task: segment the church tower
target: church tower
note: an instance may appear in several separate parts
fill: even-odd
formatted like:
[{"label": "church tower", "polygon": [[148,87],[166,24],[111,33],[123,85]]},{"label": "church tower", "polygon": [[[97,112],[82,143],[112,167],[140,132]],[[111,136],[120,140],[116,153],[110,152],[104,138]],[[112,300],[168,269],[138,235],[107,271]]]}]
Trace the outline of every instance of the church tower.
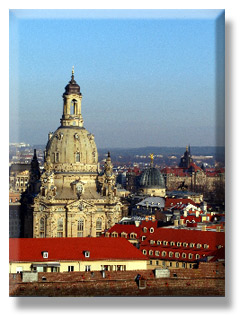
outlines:
[{"label": "church tower", "polygon": [[25,236],[28,237],[40,238],[47,237],[83,237],[90,236],[95,237],[100,235],[103,230],[108,229],[121,219],[121,204],[120,199],[111,191],[113,175],[110,159],[107,168],[112,174],[106,176],[106,180],[108,184],[108,195],[104,196],[100,189],[99,174],[98,153],[93,134],[89,133],[83,125],[83,118],[81,112],[81,105],[82,95],[80,91],[80,87],[76,82],[74,78],[74,70],[73,68],[71,79],[66,86],[63,95],[63,113],[60,122],[62,123],[55,132],[48,135],[48,140],[44,154],[44,170],[39,181],[39,191],[38,195],[34,197],[34,202],[32,206],[33,226],[33,236]]},{"label": "church tower", "polygon": [[83,127],[83,119],[81,113],[81,105],[82,95],[80,91],[80,87],[79,86],[74,79],[74,67],[72,70],[72,74],[71,79],[69,83],[65,88],[65,92],[63,94],[63,114],[61,120],[61,126],[65,127],[66,126],[76,126]]},{"label": "church tower", "polygon": [[184,154],[181,158],[179,165],[179,167],[183,168],[188,169],[193,162],[193,160],[191,156],[190,147],[186,146],[186,150]]}]

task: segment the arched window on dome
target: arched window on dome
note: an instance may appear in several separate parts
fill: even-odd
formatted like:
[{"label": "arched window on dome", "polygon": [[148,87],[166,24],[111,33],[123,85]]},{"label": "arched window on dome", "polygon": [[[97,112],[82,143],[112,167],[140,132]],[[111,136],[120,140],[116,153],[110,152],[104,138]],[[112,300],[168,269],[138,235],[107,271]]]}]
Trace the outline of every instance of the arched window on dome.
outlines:
[{"label": "arched window on dome", "polygon": [[75,159],[76,162],[80,162],[80,153],[78,152],[76,152]]},{"label": "arched window on dome", "polygon": [[78,114],[77,113],[77,101],[74,99],[72,99],[70,106],[70,115]]}]

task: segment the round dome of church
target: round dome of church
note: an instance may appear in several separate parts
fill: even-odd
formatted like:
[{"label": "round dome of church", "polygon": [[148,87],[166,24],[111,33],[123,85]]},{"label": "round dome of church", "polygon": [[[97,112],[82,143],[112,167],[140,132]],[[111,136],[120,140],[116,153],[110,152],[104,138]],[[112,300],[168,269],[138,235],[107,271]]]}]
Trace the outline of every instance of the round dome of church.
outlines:
[{"label": "round dome of church", "polygon": [[158,169],[154,167],[151,167],[143,171],[140,178],[140,187],[155,188],[165,188],[165,182],[163,177],[161,173]]},{"label": "round dome of church", "polygon": [[85,128],[74,127],[61,127],[56,130],[51,136],[47,144],[46,149],[46,158],[49,157],[49,161],[53,164],[55,169],[59,169],[58,166],[67,167],[68,164],[70,170],[83,171],[95,171],[90,169],[97,169],[98,157],[97,148],[94,140],[94,136],[88,132]]}]

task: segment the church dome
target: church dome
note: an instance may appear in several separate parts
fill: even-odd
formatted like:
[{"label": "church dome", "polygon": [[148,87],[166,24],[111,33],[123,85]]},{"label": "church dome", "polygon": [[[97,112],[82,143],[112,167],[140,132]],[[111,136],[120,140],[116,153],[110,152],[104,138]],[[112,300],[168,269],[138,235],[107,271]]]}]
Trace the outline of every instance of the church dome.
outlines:
[{"label": "church dome", "polygon": [[151,167],[143,171],[140,178],[140,187],[149,188],[165,188],[165,184],[164,179],[161,173],[158,169],[154,167]]},{"label": "church dome", "polygon": [[88,171],[97,172],[98,157],[97,148],[95,143],[93,134],[91,134],[84,128],[69,126],[71,127],[63,127],[61,126],[51,135],[46,147],[46,158],[53,166],[57,171],[75,171],[79,172]]}]

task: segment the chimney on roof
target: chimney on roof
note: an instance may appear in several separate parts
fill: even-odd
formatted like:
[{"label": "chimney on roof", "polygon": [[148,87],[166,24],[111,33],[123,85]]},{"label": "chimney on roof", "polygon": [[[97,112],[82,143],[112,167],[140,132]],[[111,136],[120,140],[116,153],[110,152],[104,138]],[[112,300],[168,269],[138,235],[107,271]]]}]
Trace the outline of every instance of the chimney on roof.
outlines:
[{"label": "chimney on roof", "polygon": [[221,232],[221,226],[216,226],[216,232]]},{"label": "chimney on roof", "polygon": [[180,225],[184,225],[184,219],[180,219]]},{"label": "chimney on roof", "polygon": [[174,220],[174,226],[177,227],[178,225],[178,220]]},{"label": "chimney on roof", "polygon": [[138,227],[139,227],[140,223],[140,221],[135,221],[135,226]]}]

